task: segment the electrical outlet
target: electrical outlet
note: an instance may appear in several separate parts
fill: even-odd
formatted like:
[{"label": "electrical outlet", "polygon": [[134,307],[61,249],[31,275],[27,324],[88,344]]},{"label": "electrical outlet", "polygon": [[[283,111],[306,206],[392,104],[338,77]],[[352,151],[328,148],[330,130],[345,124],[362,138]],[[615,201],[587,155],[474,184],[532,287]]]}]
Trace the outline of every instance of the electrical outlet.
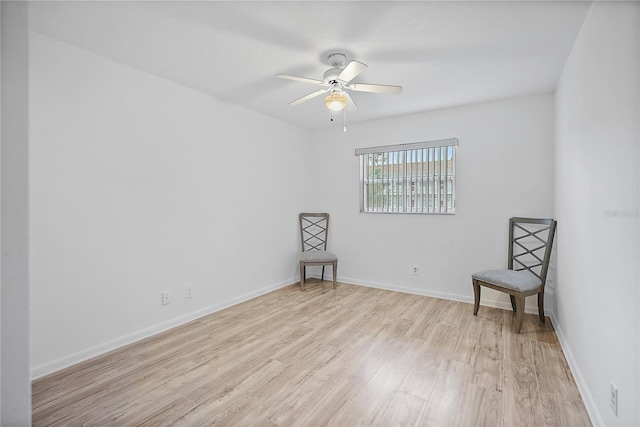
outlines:
[{"label": "electrical outlet", "polygon": [[617,418],[618,412],[618,390],[614,384],[615,383],[611,383],[610,386],[610,407],[612,411],[616,416]]},{"label": "electrical outlet", "polygon": [[185,298],[188,299],[193,297],[192,291],[193,291],[191,286],[187,286],[185,289]]},{"label": "electrical outlet", "polygon": [[412,268],[412,275],[415,276],[419,276],[420,272],[420,267],[416,265],[415,264]]},{"label": "electrical outlet", "polygon": [[170,303],[170,296],[168,291],[164,291],[163,293],[162,291],[162,305],[166,305]]}]

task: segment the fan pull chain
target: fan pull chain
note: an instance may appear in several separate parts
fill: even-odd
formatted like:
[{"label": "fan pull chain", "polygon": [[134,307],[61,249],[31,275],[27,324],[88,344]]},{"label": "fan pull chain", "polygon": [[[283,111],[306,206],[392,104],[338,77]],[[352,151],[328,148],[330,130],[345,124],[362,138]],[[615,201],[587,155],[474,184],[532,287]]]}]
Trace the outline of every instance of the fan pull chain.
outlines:
[{"label": "fan pull chain", "polygon": [[343,132],[347,133],[347,109],[345,106],[344,111],[344,125]]}]

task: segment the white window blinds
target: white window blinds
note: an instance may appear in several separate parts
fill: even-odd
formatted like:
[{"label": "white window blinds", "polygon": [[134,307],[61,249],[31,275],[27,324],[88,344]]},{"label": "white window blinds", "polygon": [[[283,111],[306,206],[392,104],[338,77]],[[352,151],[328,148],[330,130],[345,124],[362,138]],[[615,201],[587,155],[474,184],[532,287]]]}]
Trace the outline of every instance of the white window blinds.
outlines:
[{"label": "white window blinds", "polygon": [[397,213],[453,214],[455,210],[455,161],[458,139],[447,139],[435,141],[355,149],[355,153],[360,159],[360,212]]}]

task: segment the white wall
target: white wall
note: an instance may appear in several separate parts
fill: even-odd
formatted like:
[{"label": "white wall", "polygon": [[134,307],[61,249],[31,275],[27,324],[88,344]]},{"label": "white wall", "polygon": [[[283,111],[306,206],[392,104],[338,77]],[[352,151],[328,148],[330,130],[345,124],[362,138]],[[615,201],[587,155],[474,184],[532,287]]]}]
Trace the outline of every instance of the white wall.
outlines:
[{"label": "white wall", "polygon": [[[32,32],[30,50],[31,150],[30,154],[32,353],[33,376],[38,376],[211,311],[293,282],[297,271],[298,228],[296,215],[304,204],[310,134],[303,130],[224,102]],[[161,306],[161,291],[171,291],[172,304]],[[193,286],[193,299],[184,299],[186,285]]]},{"label": "white wall", "polygon": [[1,132],[1,210],[1,261],[0,302],[1,327],[0,334],[1,360],[0,370],[2,377],[1,388],[1,409],[0,426],[31,425],[31,396],[29,346],[29,300],[28,253],[28,165],[29,143],[28,114],[28,17],[27,4],[22,2],[1,2],[1,56],[2,125]]},{"label": "white wall", "polygon": [[[332,214],[332,233],[330,246],[340,258],[338,277],[342,281],[472,302],[473,294],[470,276],[474,271],[490,268],[507,268],[508,219],[512,216],[549,217],[553,212],[553,95],[546,94],[420,114],[348,126],[345,134],[340,123],[325,131],[317,132],[315,145],[317,198],[324,202],[322,207]],[[358,159],[354,154],[354,148],[434,140],[458,137],[455,215],[359,214],[358,190],[359,178]],[[507,295],[483,289],[482,304],[510,307]],[[553,306],[553,274],[550,275],[548,306]],[[528,311],[537,312],[537,299],[528,297]],[[411,276],[412,265],[420,265],[421,272],[419,277]]]},{"label": "white wall", "polygon": [[[638,425],[640,421],[638,410],[640,400],[638,363],[639,309],[638,237],[639,139],[638,30],[640,26],[637,3],[611,2],[594,2],[591,7],[562,74],[556,93],[556,187],[555,204],[559,222],[558,235],[557,329],[575,377],[594,423],[609,425]],[[619,388],[619,416],[615,417],[609,407],[609,386],[612,381]]]}]

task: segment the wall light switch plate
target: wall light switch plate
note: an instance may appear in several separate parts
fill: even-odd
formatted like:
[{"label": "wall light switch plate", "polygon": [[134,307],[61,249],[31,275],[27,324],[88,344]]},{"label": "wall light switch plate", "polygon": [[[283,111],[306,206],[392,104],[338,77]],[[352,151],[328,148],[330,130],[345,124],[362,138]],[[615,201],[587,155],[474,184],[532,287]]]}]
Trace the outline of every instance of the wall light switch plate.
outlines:
[{"label": "wall light switch plate", "polygon": [[618,414],[618,390],[614,383],[610,383],[610,407],[613,413],[617,416]]}]

